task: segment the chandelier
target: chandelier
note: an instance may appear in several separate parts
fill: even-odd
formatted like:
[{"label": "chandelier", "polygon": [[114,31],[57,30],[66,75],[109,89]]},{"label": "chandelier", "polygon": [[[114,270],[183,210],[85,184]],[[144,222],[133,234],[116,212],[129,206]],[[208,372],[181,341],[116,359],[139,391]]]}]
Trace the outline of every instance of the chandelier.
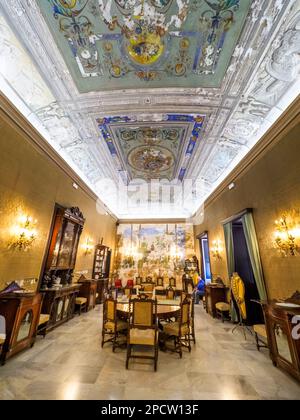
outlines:
[{"label": "chandelier", "polygon": [[175,30],[179,30],[187,17],[189,0],[99,0],[99,6],[103,16],[104,22],[110,31],[121,30],[126,42],[125,48],[133,61],[140,65],[152,65],[161,57],[165,50],[166,44],[165,39],[169,29],[173,26]]}]

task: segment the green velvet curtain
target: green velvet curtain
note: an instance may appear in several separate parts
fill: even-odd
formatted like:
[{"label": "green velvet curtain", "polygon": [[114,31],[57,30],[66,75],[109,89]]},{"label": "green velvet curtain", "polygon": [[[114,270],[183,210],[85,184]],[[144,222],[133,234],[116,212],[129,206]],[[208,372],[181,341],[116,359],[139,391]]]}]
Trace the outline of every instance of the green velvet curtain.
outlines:
[{"label": "green velvet curtain", "polygon": [[[229,279],[231,279],[233,273],[234,273],[235,269],[234,250],[233,235],[232,222],[228,223],[223,226],[224,228],[225,242],[227,258],[228,270]],[[234,322],[238,321],[238,316],[235,310],[233,302],[232,301],[231,308],[231,316],[232,322]]]},{"label": "green velvet curtain", "polygon": [[255,227],[252,213],[248,211],[242,218],[243,228],[246,239],[247,245],[248,250],[253,271],[258,291],[260,300],[267,300],[267,294],[264,279],[259,249],[257,239]]}]

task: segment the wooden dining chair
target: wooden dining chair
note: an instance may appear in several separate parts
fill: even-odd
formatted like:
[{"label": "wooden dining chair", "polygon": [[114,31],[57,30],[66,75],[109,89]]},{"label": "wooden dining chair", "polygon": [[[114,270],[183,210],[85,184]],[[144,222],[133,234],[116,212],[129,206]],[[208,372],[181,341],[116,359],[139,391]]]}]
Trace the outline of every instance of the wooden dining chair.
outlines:
[{"label": "wooden dining chair", "polygon": [[[147,295],[142,294],[138,297],[130,300],[130,309],[129,326],[127,340],[127,350],[126,369],[129,369],[129,362],[131,358],[142,359],[149,359],[154,360],[154,370],[157,371],[158,353],[158,328],[157,305],[157,300],[149,299]],[[153,356],[149,356],[148,354],[142,355],[132,355],[132,348],[137,345],[142,346],[153,347]]]},{"label": "wooden dining chair", "polygon": [[181,359],[182,357],[182,347],[187,347],[190,353],[191,349],[190,316],[190,307],[191,303],[190,298],[186,297],[180,306],[180,313],[179,320],[175,322],[164,325],[163,330],[165,338],[165,342],[164,346],[166,349],[166,341],[170,339],[174,339],[174,347],[169,349],[175,352],[179,353]]},{"label": "wooden dining chair", "polygon": [[176,278],[172,277],[170,278],[169,279],[169,287],[176,289]]},{"label": "wooden dining chair", "polygon": [[172,287],[168,287],[166,290],[166,299],[169,300],[175,300],[175,296],[176,292]]},{"label": "wooden dining chair", "polygon": [[[105,344],[109,342],[113,344],[112,350],[115,351],[115,349],[118,345],[117,340],[120,335],[126,335],[127,330],[129,325],[125,321],[118,319],[117,314],[117,299],[109,298],[104,301],[103,310],[103,316],[102,339],[102,349]],[[106,339],[106,337],[107,336],[110,338]]]}]

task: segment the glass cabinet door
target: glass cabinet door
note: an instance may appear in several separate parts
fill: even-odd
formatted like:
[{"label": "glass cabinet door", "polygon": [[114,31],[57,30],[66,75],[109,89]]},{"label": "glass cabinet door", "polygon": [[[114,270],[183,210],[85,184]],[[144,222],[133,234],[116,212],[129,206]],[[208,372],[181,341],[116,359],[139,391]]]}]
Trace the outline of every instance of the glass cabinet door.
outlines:
[{"label": "glass cabinet door", "polygon": [[17,342],[20,342],[30,337],[31,325],[32,327],[33,319],[33,311],[31,310],[27,312],[26,312],[23,317],[21,321],[17,338]]},{"label": "glass cabinet door", "polygon": [[57,322],[61,320],[63,315],[64,300],[63,299],[59,299],[57,302],[56,316],[56,320]]},{"label": "glass cabinet door", "polygon": [[289,343],[287,335],[284,330],[279,323],[274,326],[274,334],[278,353],[279,357],[283,359],[292,364],[293,363],[292,356],[290,350]]},{"label": "glass cabinet door", "polygon": [[58,268],[69,268],[71,259],[72,258],[73,246],[75,239],[75,235],[77,226],[73,223],[69,221],[67,221],[65,229],[63,234],[58,260]]}]

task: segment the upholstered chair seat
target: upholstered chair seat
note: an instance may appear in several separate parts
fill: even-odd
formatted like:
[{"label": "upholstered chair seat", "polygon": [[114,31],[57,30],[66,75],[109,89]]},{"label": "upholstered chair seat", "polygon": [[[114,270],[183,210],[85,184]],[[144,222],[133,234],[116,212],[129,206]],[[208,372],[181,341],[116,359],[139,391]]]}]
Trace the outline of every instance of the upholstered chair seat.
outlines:
[{"label": "upholstered chair seat", "polygon": [[121,320],[117,320],[116,325],[115,322],[109,321],[104,324],[105,329],[108,331],[116,332],[115,331],[115,324],[116,326],[116,330],[117,332],[124,331],[127,329],[127,322]]},{"label": "upholstered chair seat", "polygon": [[[166,335],[170,336],[174,336],[178,337],[179,335],[180,326],[179,322],[172,322],[174,323],[166,324],[164,327],[164,331]],[[181,334],[182,336],[190,334],[189,333],[189,327],[187,323],[186,325],[182,325],[181,330]]]},{"label": "upholstered chair seat", "polygon": [[268,348],[268,338],[266,328],[267,327],[263,324],[256,324],[258,325],[254,325],[253,328],[255,335],[257,350],[260,351],[260,348]]},{"label": "upholstered chair seat", "polygon": [[75,301],[76,306],[79,308],[79,315],[81,315],[82,311],[87,311],[87,302],[88,302],[87,298],[81,297],[77,297]]},{"label": "upholstered chair seat", "polygon": [[163,291],[166,289],[162,286],[157,286],[156,285],[155,290],[159,291]]},{"label": "upholstered chair seat", "polygon": [[[158,332],[153,329],[147,329],[145,330],[134,328],[130,330],[130,334],[129,341],[130,345],[145,345],[154,346],[157,339],[158,339]],[[156,341],[155,339],[155,333],[156,335]]]},{"label": "upholstered chair seat", "polygon": [[258,335],[262,337],[267,338],[267,333],[266,328],[264,324],[258,324],[253,326],[254,332],[258,334]]},{"label": "upholstered chair seat", "polygon": [[229,312],[230,310],[230,305],[229,303],[221,302],[220,302],[215,305],[216,309],[220,311],[221,312]]},{"label": "upholstered chair seat", "polygon": [[50,319],[50,315],[48,314],[41,314],[39,320],[38,326],[44,325],[44,324],[48,323]]},{"label": "upholstered chair seat", "polygon": [[87,298],[82,297],[78,297],[77,299],[76,297],[76,305],[83,305],[87,303]]}]

